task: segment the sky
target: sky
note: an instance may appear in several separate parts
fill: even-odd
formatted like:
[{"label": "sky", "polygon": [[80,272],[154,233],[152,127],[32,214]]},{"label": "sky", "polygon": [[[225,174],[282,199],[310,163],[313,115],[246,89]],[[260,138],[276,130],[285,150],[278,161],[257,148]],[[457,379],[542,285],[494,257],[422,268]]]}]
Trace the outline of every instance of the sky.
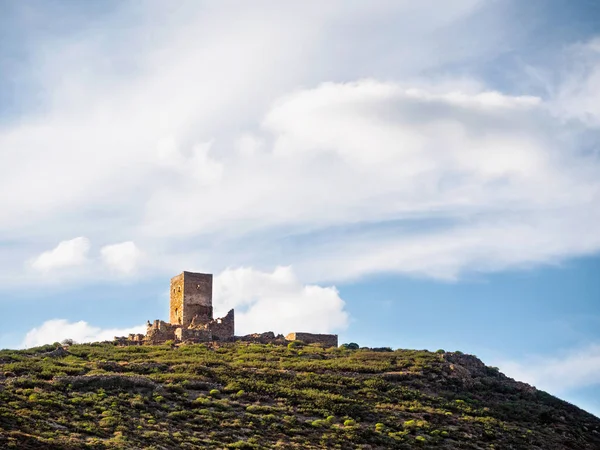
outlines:
[{"label": "sky", "polygon": [[600,416],[600,5],[596,0],[308,1],[152,1],[0,0],[0,348],[24,348],[71,338],[79,342],[104,340],[131,332],[144,332],[146,320],[167,319],[169,279],[184,270],[213,273],[215,313],[236,309],[236,333],[305,331],[340,334],[340,343],[469,352],[510,376],[531,384]]}]

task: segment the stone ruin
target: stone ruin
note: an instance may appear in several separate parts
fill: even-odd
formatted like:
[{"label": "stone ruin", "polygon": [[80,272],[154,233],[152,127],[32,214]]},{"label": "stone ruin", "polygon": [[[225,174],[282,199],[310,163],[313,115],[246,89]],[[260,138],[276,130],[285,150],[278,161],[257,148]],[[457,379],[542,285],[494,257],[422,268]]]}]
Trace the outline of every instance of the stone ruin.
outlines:
[{"label": "stone ruin", "polygon": [[171,279],[170,288],[170,306],[169,323],[161,320],[148,321],[146,334],[131,334],[127,337],[116,337],[115,341],[120,345],[161,344],[169,341],[178,342],[191,342],[233,341],[235,325],[233,308],[224,318],[213,319],[212,293],[213,275],[209,274],[184,272]]},{"label": "stone ruin", "polygon": [[288,341],[301,341],[307,344],[317,344],[322,345],[326,347],[338,347],[338,336],[330,334],[316,334],[300,332],[295,332],[287,334],[284,338]]},{"label": "stone ruin", "polygon": [[184,272],[171,279],[170,288],[170,306],[169,323],[161,320],[148,321],[146,334],[131,334],[126,337],[115,337],[115,342],[119,345],[161,344],[170,341],[175,343],[228,342],[237,341],[264,343],[284,343],[288,341],[300,340],[307,344],[314,343],[329,347],[333,345],[337,347],[338,339],[337,335],[303,333],[291,333],[284,337],[270,332],[239,337],[235,337],[235,327],[234,312],[232,308],[225,317],[213,319],[212,295],[213,275],[209,274]]}]

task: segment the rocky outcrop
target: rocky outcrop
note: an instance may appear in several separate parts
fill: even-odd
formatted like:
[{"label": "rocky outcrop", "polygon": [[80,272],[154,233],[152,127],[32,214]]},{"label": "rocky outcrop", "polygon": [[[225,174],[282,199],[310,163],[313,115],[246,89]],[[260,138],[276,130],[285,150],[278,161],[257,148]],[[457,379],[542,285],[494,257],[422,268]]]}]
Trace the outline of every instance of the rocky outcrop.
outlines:
[{"label": "rocky outcrop", "polygon": [[495,368],[487,366],[479,359],[475,356],[458,352],[441,354],[441,358],[448,363],[446,373],[448,378],[455,380],[464,386],[470,388],[476,388],[481,387],[482,380],[490,381],[496,379],[498,383],[502,383],[508,388],[527,393],[536,393],[536,388],[526,383],[516,381],[508,377],[501,373]]}]

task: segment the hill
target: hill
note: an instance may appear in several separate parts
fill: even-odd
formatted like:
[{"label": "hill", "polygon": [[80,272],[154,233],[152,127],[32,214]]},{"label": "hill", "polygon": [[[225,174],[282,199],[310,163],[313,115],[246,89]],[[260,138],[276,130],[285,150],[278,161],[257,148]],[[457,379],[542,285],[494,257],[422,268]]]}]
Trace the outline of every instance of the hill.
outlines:
[{"label": "hill", "polygon": [[457,352],[374,349],[321,348],[294,342],[287,345],[233,343],[214,347],[204,344],[175,347],[171,345],[117,347],[109,343],[70,346],[67,350],[51,346],[19,351],[0,351],[0,448],[92,449],[255,448],[351,448],[568,449],[600,449],[600,420],[578,408],[523,383],[516,382],[472,356]]}]

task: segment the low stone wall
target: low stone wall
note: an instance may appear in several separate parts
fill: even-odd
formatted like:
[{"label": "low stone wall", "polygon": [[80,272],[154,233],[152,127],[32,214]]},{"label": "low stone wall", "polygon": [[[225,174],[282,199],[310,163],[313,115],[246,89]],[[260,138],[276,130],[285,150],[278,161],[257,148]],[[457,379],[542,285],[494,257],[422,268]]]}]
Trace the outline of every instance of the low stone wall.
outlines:
[{"label": "low stone wall", "polygon": [[122,346],[132,346],[141,345],[145,342],[134,341],[129,338],[130,337],[123,336],[119,337],[115,336],[113,342],[115,345]]},{"label": "low stone wall", "polygon": [[284,336],[282,334],[276,335],[272,332],[267,332],[263,333],[256,333],[243,336],[236,336],[235,339],[237,341],[253,343],[264,344],[283,344],[287,343]]},{"label": "low stone wall", "polygon": [[143,334],[129,334],[129,338],[128,339],[134,342],[144,343],[143,342],[146,336]]},{"label": "low stone wall", "polygon": [[175,331],[178,326],[165,322],[161,320],[155,320],[153,323],[148,325],[147,333],[145,337],[144,342],[150,344],[158,344],[163,343],[169,340],[175,340]]},{"label": "low stone wall", "polygon": [[288,334],[285,338],[286,340],[291,341],[297,340],[303,342],[307,344],[318,344],[322,345],[326,347],[338,347],[338,336],[331,334],[318,334],[299,332],[294,332]]}]

